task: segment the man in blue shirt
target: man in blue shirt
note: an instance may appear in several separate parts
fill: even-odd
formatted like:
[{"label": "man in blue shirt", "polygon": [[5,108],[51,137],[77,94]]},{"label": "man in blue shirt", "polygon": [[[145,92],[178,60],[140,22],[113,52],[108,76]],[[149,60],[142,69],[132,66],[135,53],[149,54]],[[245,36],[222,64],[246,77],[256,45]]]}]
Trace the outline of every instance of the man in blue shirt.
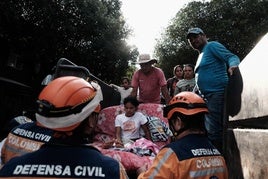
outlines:
[{"label": "man in blue shirt", "polygon": [[199,53],[195,68],[195,72],[196,82],[201,93],[206,99],[209,112],[206,116],[205,123],[209,138],[214,145],[221,151],[223,146],[223,124],[224,95],[225,89],[228,84],[229,79],[228,75],[233,75],[234,70],[239,66],[240,60],[237,56],[232,53],[227,49],[221,43],[214,41],[208,42],[205,34],[202,29],[198,28],[191,28],[188,30],[187,37],[188,41],[192,48],[198,51]]}]

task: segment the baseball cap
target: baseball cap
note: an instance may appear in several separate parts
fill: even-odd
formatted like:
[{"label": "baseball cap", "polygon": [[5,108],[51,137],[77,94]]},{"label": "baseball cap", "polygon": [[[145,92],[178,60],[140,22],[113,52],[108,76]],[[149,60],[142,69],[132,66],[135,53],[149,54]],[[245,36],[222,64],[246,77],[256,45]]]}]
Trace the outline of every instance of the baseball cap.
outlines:
[{"label": "baseball cap", "polygon": [[190,34],[204,34],[203,30],[200,28],[196,27],[194,28],[190,28],[187,33],[187,40],[189,38]]}]

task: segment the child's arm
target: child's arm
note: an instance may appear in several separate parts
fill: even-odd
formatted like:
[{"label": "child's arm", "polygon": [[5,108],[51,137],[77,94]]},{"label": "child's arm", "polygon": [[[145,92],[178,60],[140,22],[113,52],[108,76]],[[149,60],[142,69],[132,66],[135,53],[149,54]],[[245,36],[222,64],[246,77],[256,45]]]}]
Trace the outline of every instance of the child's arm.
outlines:
[{"label": "child's arm", "polygon": [[110,86],[117,90],[120,88],[120,87],[114,84],[110,84]]},{"label": "child's arm", "polygon": [[116,131],[115,137],[116,135],[116,141],[120,143],[122,143],[121,134],[121,127],[115,127],[115,133]]},{"label": "child's arm", "polygon": [[148,127],[148,122],[143,125],[141,125],[142,128],[145,134],[145,138],[152,141],[151,135]]}]

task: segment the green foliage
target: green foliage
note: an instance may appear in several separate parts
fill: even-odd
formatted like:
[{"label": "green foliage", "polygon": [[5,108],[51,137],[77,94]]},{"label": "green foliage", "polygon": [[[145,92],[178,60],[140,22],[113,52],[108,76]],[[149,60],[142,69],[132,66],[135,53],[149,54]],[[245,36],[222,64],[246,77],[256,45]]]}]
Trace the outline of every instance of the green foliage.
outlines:
[{"label": "green foliage", "polygon": [[172,70],[175,65],[180,64],[191,63],[195,64],[198,53],[191,48],[188,43],[186,37],[187,30],[191,27],[199,27],[203,29],[210,40],[215,40],[220,42],[226,46],[230,50],[239,56],[241,60],[245,57],[256,44],[261,37],[268,32],[268,23],[267,19],[268,13],[268,1],[262,0],[212,0],[209,2],[196,2],[194,1],[189,3],[185,8],[181,9],[171,21],[170,25],[166,29],[157,43],[155,50],[155,55],[160,59],[160,66],[168,77],[172,77]]},{"label": "green foliage", "polygon": [[9,61],[14,61],[17,63],[10,69],[18,73],[17,81],[20,76],[24,78],[18,81],[33,85],[39,85],[42,79],[56,63],[58,59],[64,57],[79,65],[87,67],[91,73],[108,83],[125,75],[128,69],[128,62],[136,58],[136,49],[127,45],[126,40],[130,32],[120,11],[121,3],[119,0],[51,0],[40,0],[36,1],[32,0],[10,0],[0,2],[0,45],[7,48],[2,54],[1,67],[4,69],[6,65],[11,66]]}]

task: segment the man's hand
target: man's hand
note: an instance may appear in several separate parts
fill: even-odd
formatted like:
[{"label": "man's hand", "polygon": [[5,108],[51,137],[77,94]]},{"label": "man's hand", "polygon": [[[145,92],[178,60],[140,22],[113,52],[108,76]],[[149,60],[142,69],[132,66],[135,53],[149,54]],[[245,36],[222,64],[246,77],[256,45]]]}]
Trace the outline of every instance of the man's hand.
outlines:
[{"label": "man's hand", "polygon": [[232,76],[235,69],[239,67],[237,66],[233,66],[229,68],[228,71],[229,75]]}]

